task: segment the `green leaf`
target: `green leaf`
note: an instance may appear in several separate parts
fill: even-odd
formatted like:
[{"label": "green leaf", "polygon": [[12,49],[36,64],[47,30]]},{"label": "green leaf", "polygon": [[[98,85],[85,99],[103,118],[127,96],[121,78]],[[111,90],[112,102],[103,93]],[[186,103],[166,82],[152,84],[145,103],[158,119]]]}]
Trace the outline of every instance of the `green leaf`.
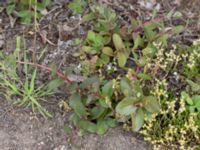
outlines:
[{"label": "green leaf", "polygon": [[52,91],[53,93],[56,89],[57,91],[57,88],[63,84],[63,80],[59,79],[55,79],[51,81],[45,86],[45,90],[47,91],[43,91],[45,92],[41,94],[46,95],[52,94]]},{"label": "green leaf", "polygon": [[197,92],[200,91],[200,85],[196,83],[191,80],[187,79],[186,82],[190,85],[193,92]]},{"label": "green leaf", "polygon": [[69,103],[70,107],[72,107],[77,115],[81,118],[81,117],[85,117],[86,115],[86,109],[83,104],[81,100],[81,98],[79,94],[76,93],[74,94],[70,97]]},{"label": "green leaf", "polygon": [[[30,1],[26,0],[20,0],[20,4],[26,5],[30,5],[29,4]],[[33,2],[30,3],[31,4],[33,4]]]},{"label": "green leaf", "polygon": [[30,15],[29,17],[21,18],[21,23],[26,24],[30,24],[32,20],[32,17]]},{"label": "green leaf", "polygon": [[[44,0],[40,3],[37,3],[37,10],[40,11],[44,10],[46,6],[47,7],[50,3],[50,0]],[[42,15],[40,13],[37,15]],[[34,3],[34,5],[35,5],[35,4]]]},{"label": "green leaf", "polygon": [[132,128],[132,130],[136,132],[140,130],[140,129],[143,125],[144,121],[144,113],[142,109],[143,108],[139,108],[136,112],[131,114]]},{"label": "green leaf", "polygon": [[144,98],[144,107],[147,111],[151,113],[158,112],[160,111],[160,106],[156,98],[157,97],[151,96],[147,96],[145,97]]},{"label": "green leaf", "polygon": [[192,99],[194,103],[195,108],[197,108],[197,109],[200,113],[200,95],[196,95],[192,97]]},{"label": "green leaf", "polygon": [[88,46],[82,46],[81,50],[87,53],[89,53],[94,49],[92,47]]},{"label": "green leaf", "polygon": [[79,45],[84,41],[80,38],[75,38],[74,43],[75,45]]},{"label": "green leaf", "polygon": [[68,4],[68,8],[74,12],[75,14],[79,14],[83,12],[84,10],[85,5],[86,7],[86,3],[84,1],[80,0],[73,0],[73,2],[71,2]]},{"label": "green leaf", "polygon": [[168,44],[168,39],[170,35],[168,34],[164,34],[166,35],[161,35],[163,36],[159,37],[157,41],[160,43],[162,43],[163,46],[167,46]]},{"label": "green leaf", "polygon": [[138,28],[139,24],[138,20],[134,19],[136,18],[131,18],[131,25],[133,29],[134,30]]},{"label": "green leaf", "polygon": [[129,81],[127,80],[129,79],[124,78],[122,80],[121,78],[120,84],[120,88],[124,95],[127,96],[131,96],[132,94],[132,89]]},{"label": "green leaf", "polygon": [[102,60],[103,64],[108,64],[110,59],[108,55],[102,54],[101,53],[100,59]]},{"label": "green leaf", "polygon": [[105,112],[106,108],[102,107],[94,107],[91,111],[92,119],[96,119],[100,117],[101,117],[101,115]]},{"label": "green leaf", "polygon": [[99,103],[102,107],[107,108],[109,108],[109,106],[106,102],[105,99],[99,99]]},{"label": "green leaf", "polygon": [[104,41],[103,40],[104,45],[108,45],[111,41],[112,37],[108,36],[110,35],[106,35],[103,37]]},{"label": "green leaf", "polygon": [[179,25],[177,26],[175,26],[172,30],[173,34],[178,34],[183,31],[184,27],[185,26]]},{"label": "green leaf", "polygon": [[108,64],[110,60],[109,56],[103,53],[100,55],[100,59],[99,57],[96,62],[96,66],[102,66]]},{"label": "green leaf", "polygon": [[151,76],[145,73],[138,73],[138,75],[137,76],[142,79],[147,80],[151,80],[152,79]]},{"label": "green leaf", "polygon": [[4,81],[6,86],[10,88],[13,93],[16,94],[21,95],[20,92],[20,91],[16,84],[9,81],[3,78],[3,82]]},{"label": "green leaf", "polygon": [[192,99],[194,103],[195,104],[196,104],[200,102],[200,95],[194,95],[193,97],[192,95]]},{"label": "green leaf", "polygon": [[147,57],[140,57],[138,61],[136,63],[141,66],[145,66],[147,63],[148,62]]},{"label": "green leaf", "polygon": [[32,13],[28,10],[23,10],[21,11],[20,11],[17,13],[19,17],[24,18],[31,18],[32,17]]},{"label": "green leaf", "polygon": [[114,54],[112,48],[108,47],[104,47],[102,51],[103,51],[103,53],[109,56],[113,56]]},{"label": "green leaf", "polygon": [[43,0],[42,3],[43,8],[47,7],[51,2],[50,0]]},{"label": "green leaf", "polygon": [[97,34],[96,33],[95,42],[94,40],[94,45],[92,46],[95,46],[97,48],[101,47],[104,43],[104,39],[101,35]]},{"label": "green leaf", "polygon": [[173,9],[165,16],[170,19],[171,19],[172,16],[174,12],[174,9]]},{"label": "green leaf", "polygon": [[93,123],[89,121],[83,121],[81,120],[79,124],[81,129],[85,130],[89,132],[95,133],[97,129],[97,126]]},{"label": "green leaf", "polygon": [[132,48],[137,49],[140,45],[141,47],[142,41],[142,39],[140,35],[134,32],[133,33],[132,35],[134,43],[134,47]]},{"label": "green leaf", "polygon": [[195,111],[195,106],[190,106],[188,107],[190,112],[190,113],[194,113]]},{"label": "green leaf", "polygon": [[148,46],[144,49],[142,51],[143,55],[149,57],[154,57],[155,56],[157,52],[157,48],[153,45],[152,44],[148,44]]},{"label": "green leaf", "polygon": [[65,125],[63,129],[66,134],[70,134],[72,131],[72,130],[69,126]]},{"label": "green leaf", "polygon": [[99,120],[97,123],[97,133],[101,135],[103,135],[108,129],[108,125],[107,125],[105,120]]},{"label": "green leaf", "polygon": [[35,82],[37,73],[37,69],[34,69],[34,72],[33,72],[30,84],[30,88],[28,93],[29,95],[33,93],[35,89]]},{"label": "green leaf", "polygon": [[0,52],[0,58],[1,60],[5,59],[4,53],[1,51]]},{"label": "green leaf", "polygon": [[181,12],[177,11],[173,14],[173,17],[177,18],[181,18],[183,16]]},{"label": "green leaf", "polygon": [[80,88],[83,89],[84,89],[90,86],[95,83],[99,82],[99,80],[97,76],[94,76],[90,77],[86,79],[80,84]]},{"label": "green leaf", "polygon": [[96,18],[95,14],[91,12],[92,13],[89,13],[83,16],[83,22],[88,22]]},{"label": "green leaf", "polygon": [[116,107],[116,112],[122,115],[129,115],[133,113],[137,110],[137,107],[133,105],[135,101],[136,103],[138,100],[134,97],[127,97],[125,98],[121,101],[120,101]]},{"label": "green leaf", "polygon": [[116,126],[116,122],[115,119],[110,118],[106,118],[108,119],[105,119],[107,125],[112,128]]},{"label": "green leaf", "polygon": [[193,101],[188,94],[184,91],[182,92],[181,93],[181,97],[188,103],[186,104],[193,105]]},{"label": "green leaf", "polygon": [[125,47],[123,42],[120,36],[121,35],[119,35],[115,33],[114,35],[113,33],[113,42],[116,49],[117,50],[123,50]]},{"label": "green leaf", "polygon": [[89,31],[87,35],[87,40],[88,44],[89,44],[96,50],[98,50],[103,47],[104,43],[104,38],[99,34],[94,33],[96,32],[90,31]]},{"label": "green leaf", "polygon": [[18,12],[17,13],[18,17],[20,17],[22,23],[27,24],[31,23],[32,17],[34,16],[34,12],[33,12],[29,10],[22,10]]},{"label": "green leaf", "polygon": [[73,124],[74,125],[76,126],[79,125],[80,121],[80,117],[75,113],[72,113],[74,114],[70,115],[69,119]]},{"label": "green leaf", "polygon": [[34,111],[34,106],[36,106],[37,110],[44,116],[42,117],[46,117],[44,118],[48,117],[52,118],[54,116],[50,113],[43,107],[41,105],[34,97],[30,96],[29,97],[31,101],[32,110]]},{"label": "green leaf", "polygon": [[126,63],[127,59],[126,55],[124,55],[126,54],[122,52],[118,52],[117,55],[118,64],[120,67],[124,67]]},{"label": "green leaf", "polygon": [[87,40],[91,41],[95,41],[95,37],[96,37],[95,33],[92,31],[88,31],[87,38]]},{"label": "green leaf", "polygon": [[105,63],[101,58],[98,58],[96,62],[96,66],[98,66],[99,67],[100,66],[101,67],[106,64]]},{"label": "green leaf", "polygon": [[146,37],[149,41],[151,41],[156,37],[157,33],[152,30],[154,30],[156,26],[155,27],[153,23],[152,25],[145,27],[144,28],[144,33]]},{"label": "green leaf", "polygon": [[106,96],[111,97],[113,94],[113,80],[112,80],[108,82],[102,87],[102,92],[103,96]]}]

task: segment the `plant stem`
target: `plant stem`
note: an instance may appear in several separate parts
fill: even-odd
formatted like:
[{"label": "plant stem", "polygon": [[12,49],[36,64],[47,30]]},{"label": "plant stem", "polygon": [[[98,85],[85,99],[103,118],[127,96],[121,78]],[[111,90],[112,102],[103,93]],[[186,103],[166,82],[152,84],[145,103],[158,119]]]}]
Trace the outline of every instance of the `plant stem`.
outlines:
[{"label": "plant stem", "polygon": [[[31,62],[15,61],[19,64],[26,64],[31,65],[37,67],[41,69],[47,70],[49,72],[53,72],[54,70],[46,66],[38,64]],[[61,72],[57,70],[56,71],[57,76],[58,76],[63,79],[66,83],[72,83],[72,81],[66,76]]]},{"label": "plant stem", "polygon": [[35,0],[34,5],[34,38],[33,45],[34,49],[33,50],[32,61],[36,63],[36,45],[37,33],[38,29],[37,18],[37,0]]}]

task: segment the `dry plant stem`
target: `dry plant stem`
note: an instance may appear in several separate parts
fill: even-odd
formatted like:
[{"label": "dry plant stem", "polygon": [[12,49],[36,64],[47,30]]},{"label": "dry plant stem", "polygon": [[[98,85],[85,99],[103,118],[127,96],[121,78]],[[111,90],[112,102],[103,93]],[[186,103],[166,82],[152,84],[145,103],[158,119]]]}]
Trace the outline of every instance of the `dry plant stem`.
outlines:
[{"label": "dry plant stem", "polygon": [[[15,61],[19,64],[26,64],[31,65],[37,67],[41,69],[43,69],[49,72],[54,72],[54,70],[46,66],[38,64],[31,62]],[[67,83],[72,83],[72,81],[66,76],[61,72],[57,70],[56,72],[57,76],[58,76],[62,79]]]},{"label": "dry plant stem", "polygon": [[34,37],[33,46],[34,48],[32,57],[32,61],[35,62],[36,62],[36,45],[37,31],[38,27],[37,22],[37,0],[35,0],[34,11]]}]

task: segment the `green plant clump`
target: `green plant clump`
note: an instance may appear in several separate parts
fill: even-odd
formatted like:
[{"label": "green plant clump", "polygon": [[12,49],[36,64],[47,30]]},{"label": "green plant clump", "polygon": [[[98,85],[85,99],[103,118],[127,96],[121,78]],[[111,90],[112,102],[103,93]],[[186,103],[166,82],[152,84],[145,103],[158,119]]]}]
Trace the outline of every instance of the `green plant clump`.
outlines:
[{"label": "green plant clump", "polygon": [[51,1],[49,0],[43,0],[40,2],[37,0],[18,0],[20,1],[12,0],[8,0],[8,5],[7,3],[6,11],[8,15],[13,15],[13,14],[20,18],[21,22],[25,24],[30,24],[34,18],[38,19],[41,18],[42,14],[41,12],[49,5]]},{"label": "green plant clump", "polygon": [[[75,111],[71,119],[74,124],[85,130],[95,132],[102,134],[111,126],[110,123],[114,126],[114,122],[127,122],[131,121],[133,131],[139,131],[143,124],[145,116],[150,116],[152,114],[160,111],[160,104],[157,98],[150,93],[151,85],[143,84],[147,81],[152,80],[152,76],[148,74],[146,67],[151,60],[155,58],[158,50],[153,43],[156,42],[163,43],[162,45],[166,46],[168,34],[160,34],[165,31],[163,23],[159,23],[152,21],[149,25],[142,28],[140,32],[135,32],[140,25],[136,20],[133,20],[133,24],[123,32],[122,31],[117,24],[117,15],[113,10],[101,5],[98,5],[91,7],[91,12],[82,17],[84,21],[92,21],[95,27],[93,31],[89,31],[80,51],[74,54],[75,57],[79,57],[81,61],[82,69],[83,74],[89,77],[79,85],[77,85],[70,100],[70,105]],[[117,70],[121,70],[122,73],[117,73]]]},{"label": "green plant clump", "polygon": [[[45,83],[41,83],[40,86],[37,82],[37,74],[38,70],[37,67],[29,65],[28,58],[27,59],[26,49],[22,54],[21,47],[21,38],[17,36],[16,41],[16,50],[12,53],[8,55],[7,55],[2,52],[0,54],[0,68],[1,72],[0,77],[0,94],[6,97],[6,99],[11,100],[15,99],[14,104],[21,106],[31,107],[33,111],[34,112],[39,111],[42,116],[47,117],[52,117],[52,114],[47,111],[42,105],[39,100],[42,100],[44,97],[53,95],[56,91],[56,90],[63,82],[63,81],[59,79],[55,79],[51,81]],[[20,66],[23,64],[23,67]]]},{"label": "green plant clump", "polygon": [[177,35],[182,31],[183,27],[179,26],[172,27],[171,30],[166,32],[166,28],[162,20],[153,19],[145,24],[133,18],[131,26],[121,27],[118,24],[117,14],[109,8],[103,5],[90,6],[91,11],[87,14],[83,16],[83,21],[92,23],[94,28],[88,32],[85,40],[82,44],[80,50],[73,55],[79,57],[83,75],[87,76],[86,80],[79,84],[73,85],[72,96],[70,99],[70,106],[75,110],[70,120],[83,131],[95,132],[99,134],[105,133],[107,129],[121,122],[124,124],[124,128],[128,130],[137,131],[144,135],[145,139],[153,144],[155,149],[166,148],[171,149],[199,149],[200,125],[199,121],[200,117],[199,109],[200,99],[200,79],[200,61],[200,45],[198,40],[191,45],[178,44],[174,45],[168,45],[168,38],[173,35]]}]

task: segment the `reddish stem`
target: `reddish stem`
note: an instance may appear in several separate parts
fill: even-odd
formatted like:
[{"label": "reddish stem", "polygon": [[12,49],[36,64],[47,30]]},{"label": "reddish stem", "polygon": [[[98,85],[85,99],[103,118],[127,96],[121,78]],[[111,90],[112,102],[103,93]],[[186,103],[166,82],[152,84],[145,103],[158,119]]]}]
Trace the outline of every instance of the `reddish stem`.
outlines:
[{"label": "reddish stem", "polygon": [[[30,62],[29,62],[15,61],[19,64],[26,64],[31,65],[37,67],[41,69],[47,70],[49,72],[53,72],[54,70],[46,66],[34,63]],[[61,72],[57,70],[56,71],[57,76],[58,76],[63,79],[66,83],[71,83],[72,81],[66,76]]]},{"label": "reddish stem", "polygon": [[133,80],[136,80],[137,78],[137,76],[140,71],[140,66],[137,66],[137,67],[133,76]]}]

